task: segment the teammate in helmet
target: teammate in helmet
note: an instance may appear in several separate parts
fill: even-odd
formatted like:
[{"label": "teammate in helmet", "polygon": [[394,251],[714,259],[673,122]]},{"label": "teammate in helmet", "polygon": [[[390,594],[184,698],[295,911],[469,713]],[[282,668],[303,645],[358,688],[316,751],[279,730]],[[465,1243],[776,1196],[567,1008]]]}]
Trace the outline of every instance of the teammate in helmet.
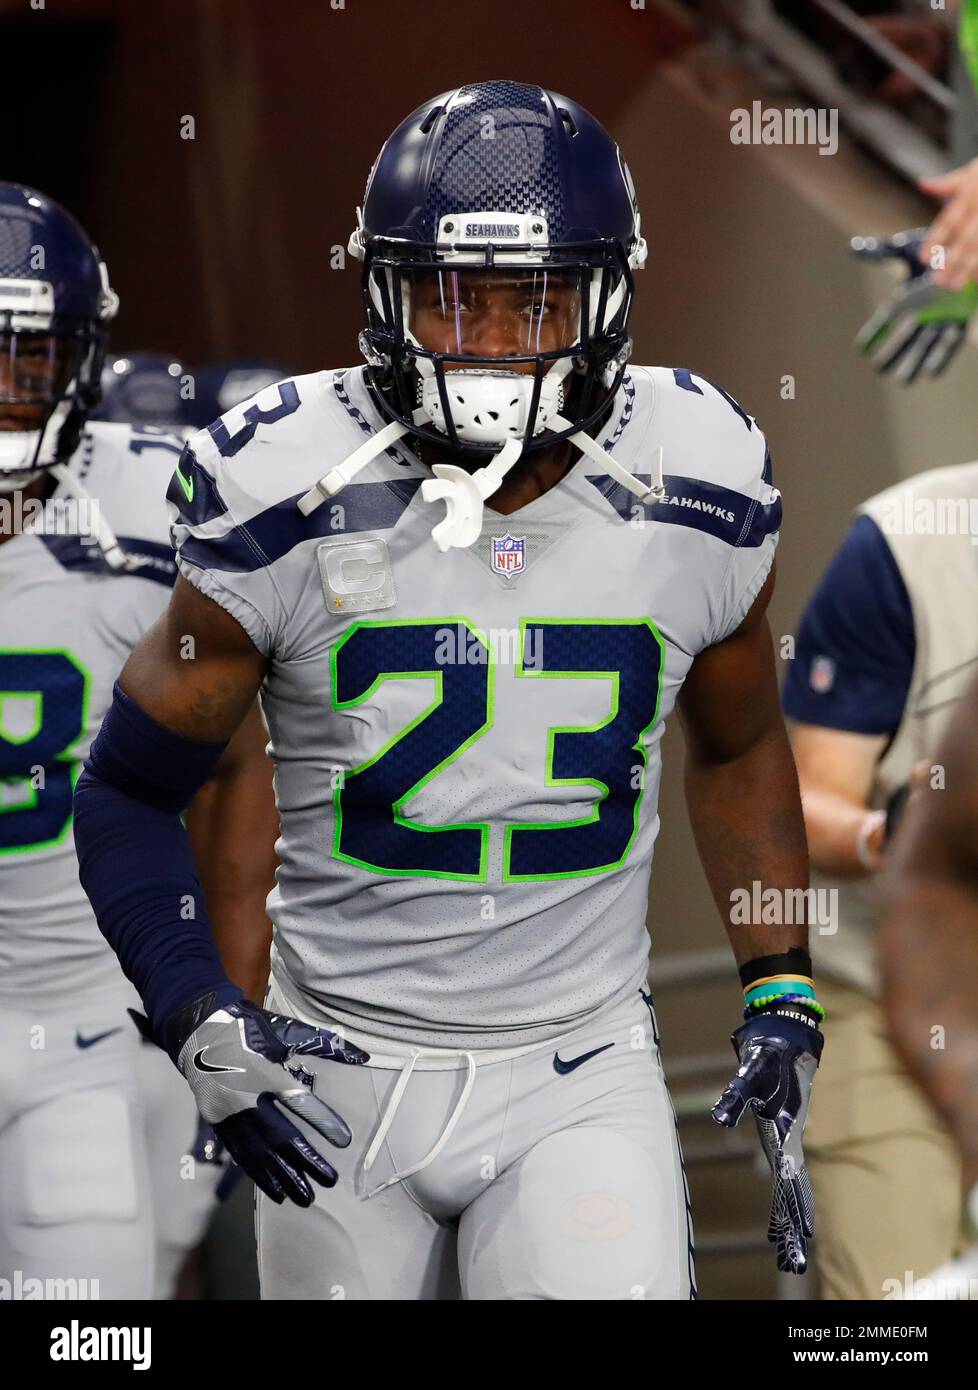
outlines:
[{"label": "teammate in helmet", "polygon": [[[109,322],[118,306],[103,263],[81,226],[51,199],[20,184],[0,183],[0,695],[0,1204],[0,1278],[8,1290],[20,1281],[25,1297],[64,1297],[75,1280],[75,1297],[169,1297],[181,1256],[199,1237],[211,1211],[218,1170],[198,1168],[195,1181],[181,1181],[198,1122],[183,1087],[157,1075],[158,1048],[143,1048],[126,1011],[133,993],[100,933],[78,878],[71,811],[72,785],[112,697],[113,682],[132,648],[163,611],[176,575],[163,495],[183,442],[158,428],[92,421]],[[221,919],[224,875],[245,876],[252,908],[235,896],[235,920],[263,921],[275,829],[260,721],[255,711],[236,748],[189,813],[195,846],[209,847],[200,869]]]},{"label": "teammate in helmet", "polygon": [[[726,1125],[753,1109],[775,1180],[770,1230],[781,1269],[803,1270],[813,1214],[800,1141],[821,1044],[804,917],[789,915],[808,874],[797,781],[781,717],[766,611],[781,511],[763,433],[725,391],[691,371],[629,365],[632,272],[646,257],[632,181],[615,142],[583,107],[537,86],[485,81],[424,102],[388,139],[373,169],[351,247],[363,260],[366,365],[299,376],[263,390],[188,441],[170,492],[180,574],[167,616],[132,656],[75,796],[82,880],[161,1041],[194,1090],[201,1110],[256,1182],[262,1293],[271,1298],[688,1298],[695,1294],[686,1186],[647,987],[647,890],[656,835],[662,723],[678,701],[687,737],[687,801],[702,859],[741,970],[746,1019],[733,1036],[740,1069],[713,1112]],[[218,963],[205,914],[177,923],[171,906],[191,889],[180,809],[261,688],[282,823],[268,1012],[243,1000]],[[111,846],[140,847],[168,872],[132,871],[119,892]],[[790,905],[776,927],[760,916],[758,883]],[[180,660],[189,634],[197,659]]]},{"label": "teammate in helmet", "polygon": [[139,352],[113,356],[105,362],[101,375],[101,398],[90,418],[167,429],[181,435],[197,425],[190,394],[191,375],[179,359],[164,353]]}]

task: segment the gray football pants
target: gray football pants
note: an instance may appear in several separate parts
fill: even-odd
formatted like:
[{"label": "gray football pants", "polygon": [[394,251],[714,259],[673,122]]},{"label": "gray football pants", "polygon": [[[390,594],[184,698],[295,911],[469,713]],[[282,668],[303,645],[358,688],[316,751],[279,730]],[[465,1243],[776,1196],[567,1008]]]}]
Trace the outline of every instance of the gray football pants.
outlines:
[{"label": "gray football pants", "polygon": [[[259,1192],[256,1219],[262,1297],[280,1300],[512,1300],[688,1299],[695,1296],[688,1197],[672,1107],[664,1082],[653,1015],[639,990],[631,999],[596,1014],[578,1030],[530,1050],[415,1057],[408,1046],[345,1030],[348,1037],[372,1052],[371,1064],[360,1068],[303,1058],[316,1077],[314,1089],[347,1121],[354,1135],[349,1149],[337,1150],[305,1128],[340,1174],[335,1189],[317,1188],[313,1207],[278,1206]],[[268,1008],[295,1014],[272,986]],[[570,1070],[558,1071],[555,1059],[564,1066],[603,1048]]]}]

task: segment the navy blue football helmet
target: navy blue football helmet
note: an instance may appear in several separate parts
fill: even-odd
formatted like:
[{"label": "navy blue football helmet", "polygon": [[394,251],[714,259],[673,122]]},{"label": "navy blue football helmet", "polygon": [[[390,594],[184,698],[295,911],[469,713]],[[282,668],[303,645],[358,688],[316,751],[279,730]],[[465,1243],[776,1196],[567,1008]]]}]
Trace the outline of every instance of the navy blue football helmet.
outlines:
[{"label": "navy blue football helmet", "polygon": [[441,551],[471,545],[481,532],[483,507],[525,452],[567,439],[640,498],[663,495],[660,449],[654,455],[651,485],[630,474],[588,433],[605,414],[622,379],[631,349],[628,324],[633,292],[632,272],[647,259],[634,188],[618,147],[601,125],[577,103],[542,88],[501,80],[463,86],[425,102],[386,141],[372,169],[349,249],[361,261],[367,327],[360,337],[370,392],[387,424],[297,499],[305,516],[339,493],[380,453],[406,434],[445,446],[460,462],[436,462],[421,486],[422,500],[446,506],[431,536]]},{"label": "navy blue football helmet", "polygon": [[101,372],[101,400],[91,414],[93,419],[172,429],[185,429],[194,423],[190,409],[192,402],[184,398],[185,384],[189,379],[189,373],[180,360],[168,354],[144,352],[111,355]]},{"label": "navy blue football helmet", "polygon": [[65,461],[74,451],[86,417],[97,402],[106,343],[106,325],[118,310],[118,298],[110,288],[106,269],[95,246],[75,220],[54,201],[23,185],[0,181],[0,490],[10,490],[34,473]]},{"label": "navy blue football helmet", "polygon": [[[367,329],[361,336],[370,387],[384,415],[417,436],[446,435],[453,452],[481,456],[508,444],[507,456],[540,447],[588,429],[600,418],[620,382],[631,346],[627,330],[633,291],[632,270],[643,265],[646,253],[633,184],[617,145],[600,123],[577,103],[550,90],[505,80],[468,84],[423,103],[392,133],[373,166],[349,249],[362,262]],[[467,341],[465,285],[519,281],[527,330],[518,352],[487,351],[488,338]],[[414,323],[419,285],[432,296],[448,330],[436,348],[421,342]],[[542,349],[540,324],[558,311],[566,316],[565,329]]]},{"label": "navy blue football helmet", "polygon": [[272,360],[260,358],[237,358],[200,368],[196,373],[196,399],[191,402],[192,424],[198,428],[204,428],[233,407],[264,388],[288,378],[291,374],[288,368]]}]

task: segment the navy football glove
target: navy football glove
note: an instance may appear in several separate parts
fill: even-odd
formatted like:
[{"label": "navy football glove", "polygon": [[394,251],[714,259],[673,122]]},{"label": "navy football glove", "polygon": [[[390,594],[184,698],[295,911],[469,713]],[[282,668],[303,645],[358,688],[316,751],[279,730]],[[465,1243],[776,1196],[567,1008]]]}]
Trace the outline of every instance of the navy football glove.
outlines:
[{"label": "navy football glove", "polygon": [[961,291],[952,291],[934,283],[931,273],[917,258],[917,251],[927,235],[927,228],[915,228],[887,238],[855,236],[850,243],[851,249],[862,258],[879,261],[897,259],[905,264],[909,275],[876,310],[857,335],[856,345],[862,353],[867,354],[880,372],[893,371],[895,378],[905,384],[911,383],[922,371],[934,377],[942,372],[964,340],[969,320],[978,306],[978,284],[970,283]]},{"label": "navy football glove", "polygon": [[244,999],[210,1012],[198,1022],[201,1007],[180,1011],[193,1025],[176,1054],[177,1065],[191,1086],[200,1111],[232,1158],[271,1199],[281,1204],[287,1197],[303,1208],[315,1200],[309,1177],[327,1188],[336,1184],[337,1172],[307,1140],[284,1112],[297,1116],[336,1147],[347,1147],[353,1136],[343,1119],[312,1091],[314,1076],[303,1064],[302,1057],[315,1057],[350,1064],[363,1064],[369,1055],[331,1032],[282,1015],[274,1015]]},{"label": "navy football glove", "polygon": [[776,1246],[778,1270],[802,1274],[807,1267],[807,1239],[814,1235],[814,1200],[803,1157],[802,1142],[812,1084],[824,1042],[813,1013],[796,1004],[775,1005],[751,1017],[730,1037],[741,1067],[710,1113],[719,1124],[734,1127],[748,1108],[754,1112],[761,1144],[774,1178],[768,1238]]}]

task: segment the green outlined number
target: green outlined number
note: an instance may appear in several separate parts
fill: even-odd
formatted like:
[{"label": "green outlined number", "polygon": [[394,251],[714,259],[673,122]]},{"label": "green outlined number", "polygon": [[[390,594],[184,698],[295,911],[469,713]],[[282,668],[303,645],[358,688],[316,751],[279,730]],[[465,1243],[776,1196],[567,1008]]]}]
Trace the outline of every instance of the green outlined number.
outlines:
[{"label": "green outlined number", "polygon": [[[335,813],[334,856],[378,873],[479,880],[485,877],[489,826],[470,823],[429,828],[404,816],[403,805],[480,736],[491,724],[492,667],[490,654],[479,632],[464,619],[354,624],[331,652],[333,708],[350,710],[368,699],[383,681],[394,679],[426,680],[435,684],[431,703],[368,761],[347,774],[334,794]],[[472,641],[485,650],[485,661],[439,664],[436,656],[448,625],[464,624]]]},{"label": "green outlined number", "polygon": [[0,853],[22,853],[60,842],[71,823],[73,789],[78,767],[72,748],[84,731],[90,684],[88,673],[69,652],[61,650],[22,650],[0,652]]},{"label": "green outlined number", "polygon": [[[332,700],[335,711],[361,706],[386,679],[433,681],[432,702],[369,760],[346,774],[335,791],[334,856],[376,873],[485,880],[489,837],[487,823],[426,826],[404,816],[404,804],[492,726],[495,667],[485,637],[466,618],[355,623],[331,652]],[[607,716],[591,727],[553,726],[548,732],[546,785],[592,787],[597,794],[589,814],[577,820],[505,825],[503,881],[536,881],[609,872],[626,861],[636,836],[646,768],[645,739],[659,716],[665,645],[651,619],[524,619],[521,623],[521,661],[514,678],[606,681],[609,695]],[[445,663],[437,659],[446,631],[468,629],[466,661]],[[481,650],[473,661],[472,643]]]}]

